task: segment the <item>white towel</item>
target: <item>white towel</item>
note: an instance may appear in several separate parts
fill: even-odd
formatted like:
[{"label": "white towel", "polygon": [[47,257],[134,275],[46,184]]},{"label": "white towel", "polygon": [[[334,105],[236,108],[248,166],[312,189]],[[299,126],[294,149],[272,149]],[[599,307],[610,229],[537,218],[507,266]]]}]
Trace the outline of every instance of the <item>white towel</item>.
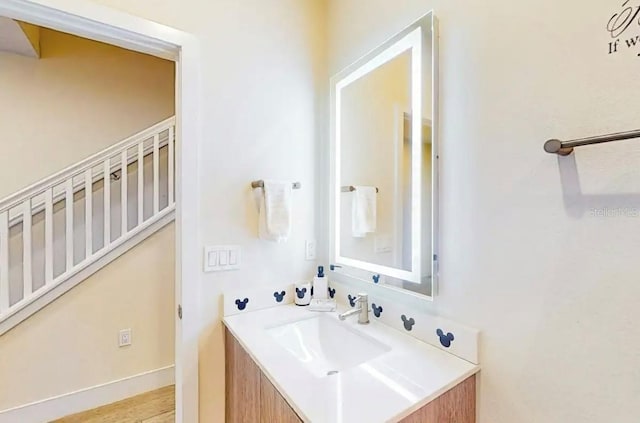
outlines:
[{"label": "white towel", "polygon": [[352,233],[353,237],[363,238],[368,233],[372,233],[376,231],[376,223],[377,195],[375,187],[360,186],[356,186],[353,192],[352,205]]},{"label": "white towel", "polygon": [[264,183],[263,193],[260,197],[259,224],[259,235],[261,239],[279,242],[285,242],[290,234],[291,228],[292,194],[292,182],[278,181],[271,181],[265,180]]}]

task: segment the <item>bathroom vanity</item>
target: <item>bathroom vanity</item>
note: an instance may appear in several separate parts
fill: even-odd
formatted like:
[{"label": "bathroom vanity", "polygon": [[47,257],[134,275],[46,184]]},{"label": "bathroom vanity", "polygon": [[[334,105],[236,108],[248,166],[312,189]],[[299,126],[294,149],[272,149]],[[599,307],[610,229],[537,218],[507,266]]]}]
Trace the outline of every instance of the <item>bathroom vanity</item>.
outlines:
[{"label": "bathroom vanity", "polygon": [[[430,12],[331,78],[331,116],[327,213],[329,224],[330,296],[360,309],[346,314],[355,316],[339,322],[337,313],[320,313],[281,302],[294,297],[291,288],[256,290],[225,296],[227,423],[260,422],[366,423],[398,422],[443,423],[474,423],[476,413],[477,331],[428,313],[428,304],[436,298],[438,278],[438,177],[439,173],[438,106],[438,20]],[[376,319],[369,319],[369,304],[359,300],[372,297],[371,308]],[[407,303],[421,302],[421,306],[411,310]]]},{"label": "bathroom vanity", "polygon": [[229,423],[260,422],[311,422],[315,423],[356,422],[372,422],[475,423],[476,373],[479,367],[377,322],[360,326],[354,321],[339,321],[336,313],[315,313],[290,304],[248,313],[225,317],[226,367],[226,416]]}]

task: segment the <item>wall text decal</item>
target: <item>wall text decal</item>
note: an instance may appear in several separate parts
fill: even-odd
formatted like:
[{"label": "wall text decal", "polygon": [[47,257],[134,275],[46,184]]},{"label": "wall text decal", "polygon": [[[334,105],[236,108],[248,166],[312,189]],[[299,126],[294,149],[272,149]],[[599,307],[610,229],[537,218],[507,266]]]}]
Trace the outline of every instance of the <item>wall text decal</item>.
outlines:
[{"label": "wall text decal", "polygon": [[631,0],[625,0],[621,6],[621,10],[612,15],[607,24],[607,30],[614,41],[608,43],[609,54],[613,54],[619,52],[621,47],[625,46],[629,49],[636,47],[640,48],[640,35],[631,35],[633,30],[640,30],[640,5],[634,5],[630,4]]}]

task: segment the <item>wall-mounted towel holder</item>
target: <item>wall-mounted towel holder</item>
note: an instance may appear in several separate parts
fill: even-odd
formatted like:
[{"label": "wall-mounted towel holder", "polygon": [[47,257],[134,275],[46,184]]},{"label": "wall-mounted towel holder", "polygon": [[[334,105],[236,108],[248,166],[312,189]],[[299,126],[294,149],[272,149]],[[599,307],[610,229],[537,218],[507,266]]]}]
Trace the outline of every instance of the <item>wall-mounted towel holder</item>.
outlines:
[{"label": "wall-mounted towel holder", "polygon": [[635,130],[626,132],[616,133],[608,135],[598,136],[573,140],[567,141],[562,141],[555,139],[548,140],[544,145],[545,152],[552,154],[557,154],[563,156],[570,155],[575,147],[625,140],[629,139],[640,138],[640,130]]},{"label": "wall-mounted towel holder", "polygon": [[[351,192],[356,191],[356,187],[352,186],[342,186],[341,188],[341,192]],[[376,193],[380,192],[379,191],[379,190],[376,186]]]},{"label": "wall-mounted towel holder", "polygon": [[[259,188],[264,188],[264,181],[262,180],[256,180],[258,181],[254,181],[251,183],[251,187],[254,189]],[[293,183],[292,184],[292,188],[295,189],[301,189],[301,183],[299,182],[295,182]]]}]

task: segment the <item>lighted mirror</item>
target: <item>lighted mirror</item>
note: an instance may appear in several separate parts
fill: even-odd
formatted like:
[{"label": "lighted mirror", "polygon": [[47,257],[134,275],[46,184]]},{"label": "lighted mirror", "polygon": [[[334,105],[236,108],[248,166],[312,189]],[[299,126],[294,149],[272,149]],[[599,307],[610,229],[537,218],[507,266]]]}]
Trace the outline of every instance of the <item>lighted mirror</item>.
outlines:
[{"label": "lighted mirror", "polygon": [[332,78],[331,221],[331,235],[332,259],[337,271],[378,284],[432,297],[437,270],[436,238],[437,182],[437,127],[435,94],[437,37],[435,19],[430,13],[392,38],[358,61]]}]

